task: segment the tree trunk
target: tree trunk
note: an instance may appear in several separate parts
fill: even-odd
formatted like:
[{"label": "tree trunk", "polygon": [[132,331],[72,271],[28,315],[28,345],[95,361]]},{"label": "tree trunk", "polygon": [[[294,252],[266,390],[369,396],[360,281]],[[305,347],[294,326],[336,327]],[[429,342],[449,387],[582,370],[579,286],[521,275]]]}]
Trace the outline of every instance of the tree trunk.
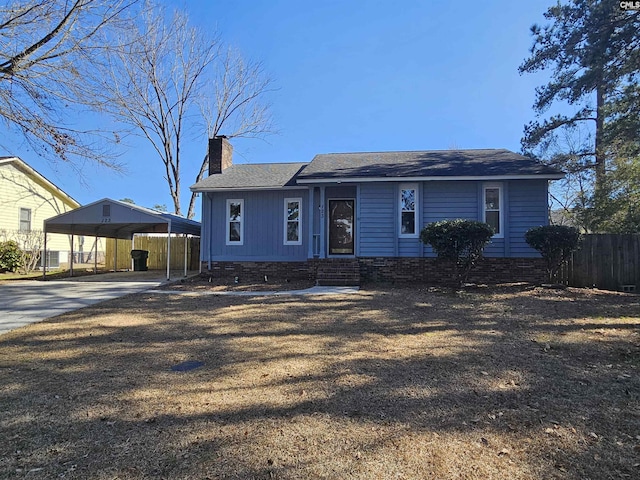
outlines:
[{"label": "tree trunk", "polygon": [[594,193],[597,200],[603,192],[606,170],[606,153],[603,148],[604,118],[605,89],[601,81],[596,88],[596,100],[597,104],[596,109],[595,153],[595,188]]},{"label": "tree trunk", "polygon": [[[204,158],[198,175],[197,176],[195,182],[196,183],[203,179],[208,169],[209,163],[208,152]],[[195,215],[195,203],[197,195],[195,192],[192,192],[188,209],[187,219],[192,219]]]}]

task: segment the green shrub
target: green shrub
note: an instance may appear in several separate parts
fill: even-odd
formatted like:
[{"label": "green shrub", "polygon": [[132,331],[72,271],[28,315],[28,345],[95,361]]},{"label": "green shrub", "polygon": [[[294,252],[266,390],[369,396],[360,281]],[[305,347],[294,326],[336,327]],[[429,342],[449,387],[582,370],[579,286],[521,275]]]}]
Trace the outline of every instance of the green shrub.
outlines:
[{"label": "green shrub", "polygon": [[0,271],[9,271],[14,272],[21,266],[22,258],[22,253],[17,242],[10,240],[4,242],[0,242]]},{"label": "green shrub", "polygon": [[540,252],[546,263],[548,280],[552,282],[557,278],[557,273],[562,265],[578,247],[581,237],[579,231],[573,227],[558,225],[549,225],[532,228],[526,232],[525,237],[526,242],[533,248]]},{"label": "green shrub", "polygon": [[420,238],[423,243],[431,245],[438,257],[453,262],[457,284],[461,285],[466,282],[469,272],[481,257],[484,248],[494,234],[492,227],[485,223],[471,220],[457,219],[455,220],[447,220],[431,223],[424,227],[420,233]]}]

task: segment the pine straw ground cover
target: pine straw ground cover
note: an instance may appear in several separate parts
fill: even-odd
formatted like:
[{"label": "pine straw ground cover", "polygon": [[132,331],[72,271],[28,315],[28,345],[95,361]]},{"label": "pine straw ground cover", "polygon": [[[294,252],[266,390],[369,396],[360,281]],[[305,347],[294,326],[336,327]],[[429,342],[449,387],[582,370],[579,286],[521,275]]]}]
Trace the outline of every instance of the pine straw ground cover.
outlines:
[{"label": "pine straw ground cover", "polygon": [[[350,479],[595,479],[640,478],[640,296],[591,290],[491,289],[456,294],[417,288],[370,288],[353,295],[293,297],[138,294],[80,310],[0,336],[0,478],[182,479]],[[170,367],[188,360],[202,361],[204,366],[187,372],[173,372]]]}]

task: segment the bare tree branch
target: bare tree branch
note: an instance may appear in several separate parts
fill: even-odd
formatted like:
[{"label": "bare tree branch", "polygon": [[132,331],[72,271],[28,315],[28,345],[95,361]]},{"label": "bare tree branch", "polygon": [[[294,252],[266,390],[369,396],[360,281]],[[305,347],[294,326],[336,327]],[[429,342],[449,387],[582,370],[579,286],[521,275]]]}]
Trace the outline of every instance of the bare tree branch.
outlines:
[{"label": "bare tree branch", "polygon": [[136,133],[147,139],[163,164],[164,174],[174,206],[175,214],[182,214],[180,202],[181,186],[181,147],[186,124],[197,109],[196,102],[207,73],[219,54],[219,40],[189,26],[186,14],[177,12],[168,18],[161,7],[147,9],[140,22],[137,31],[130,32],[123,47],[110,55],[99,75],[98,88],[91,94],[99,100],[101,110],[111,115],[114,119],[127,125]]},{"label": "bare tree branch", "polygon": [[[270,132],[272,128],[267,105],[260,102],[265,93],[269,91],[271,82],[263,73],[261,64],[246,63],[236,51],[228,50],[223,54],[219,38],[190,26],[185,13],[176,13],[169,17],[161,7],[147,9],[136,30],[126,37],[123,48],[108,55],[97,77],[95,90],[87,94],[96,99],[101,109],[142,137],[150,143],[163,165],[165,178],[176,214],[182,214],[181,201],[181,183],[184,172],[182,154],[185,131],[191,133],[197,125],[206,125],[201,134],[216,135],[224,128],[227,136],[258,136]],[[191,219],[195,213],[195,195],[191,195],[187,216]],[[199,168],[196,181],[202,178],[208,162],[206,157]]]},{"label": "bare tree branch", "polygon": [[80,126],[73,121],[79,109],[92,105],[82,94],[101,53],[111,48],[123,29],[128,29],[138,0],[12,0],[0,4],[0,119],[5,128],[1,135],[8,139],[17,133],[39,154],[54,162],[61,160],[75,165],[88,159],[112,168],[120,168],[117,158],[109,146],[118,139],[117,133],[100,131]]},{"label": "bare tree branch", "polygon": [[[262,137],[276,132],[270,113],[270,105],[263,100],[274,88],[272,79],[265,74],[261,63],[246,62],[238,52],[232,49],[228,49],[218,67],[215,81],[211,83],[212,91],[206,91],[200,103],[201,114],[206,123],[206,127],[208,138],[223,134],[229,138],[240,137]],[[205,175],[208,169],[208,156],[205,154],[195,181],[200,181]],[[191,219],[195,213],[195,201],[196,195],[192,193],[188,211],[188,215]]]}]

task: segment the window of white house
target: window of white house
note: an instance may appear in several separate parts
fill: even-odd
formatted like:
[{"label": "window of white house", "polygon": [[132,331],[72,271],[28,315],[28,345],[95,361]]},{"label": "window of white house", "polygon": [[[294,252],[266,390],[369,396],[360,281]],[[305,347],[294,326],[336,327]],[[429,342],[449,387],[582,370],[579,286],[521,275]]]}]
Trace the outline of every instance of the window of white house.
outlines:
[{"label": "window of white house", "polygon": [[400,187],[399,207],[400,211],[400,236],[417,236],[418,232],[418,211],[417,207],[418,201],[418,189],[417,184],[402,184]]},{"label": "window of white house", "polygon": [[285,218],[284,245],[302,245],[302,240],[301,232],[302,227],[301,222],[301,218],[302,198],[286,198],[284,201],[284,214]]},{"label": "window of white house", "polygon": [[20,219],[19,230],[22,232],[31,232],[31,209],[24,208],[20,208]]},{"label": "window of white house", "polygon": [[[51,251],[47,250],[47,257],[46,261],[47,269],[54,269],[60,267],[60,251]],[[43,252],[41,250],[41,254],[36,266],[38,268],[42,268],[43,260],[44,260],[43,256]]]},{"label": "window of white house", "polygon": [[495,232],[495,237],[503,237],[503,224],[502,190],[502,186],[498,184],[486,184],[483,190],[484,218],[484,222],[492,226]]},{"label": "window of white house", "polygon": [[244,230],[243,226],[244,220],[244,200],[240,199],[229,199],[226,203],[227,220],[226,225],[226,245],[243,245],[244,235]]}]

